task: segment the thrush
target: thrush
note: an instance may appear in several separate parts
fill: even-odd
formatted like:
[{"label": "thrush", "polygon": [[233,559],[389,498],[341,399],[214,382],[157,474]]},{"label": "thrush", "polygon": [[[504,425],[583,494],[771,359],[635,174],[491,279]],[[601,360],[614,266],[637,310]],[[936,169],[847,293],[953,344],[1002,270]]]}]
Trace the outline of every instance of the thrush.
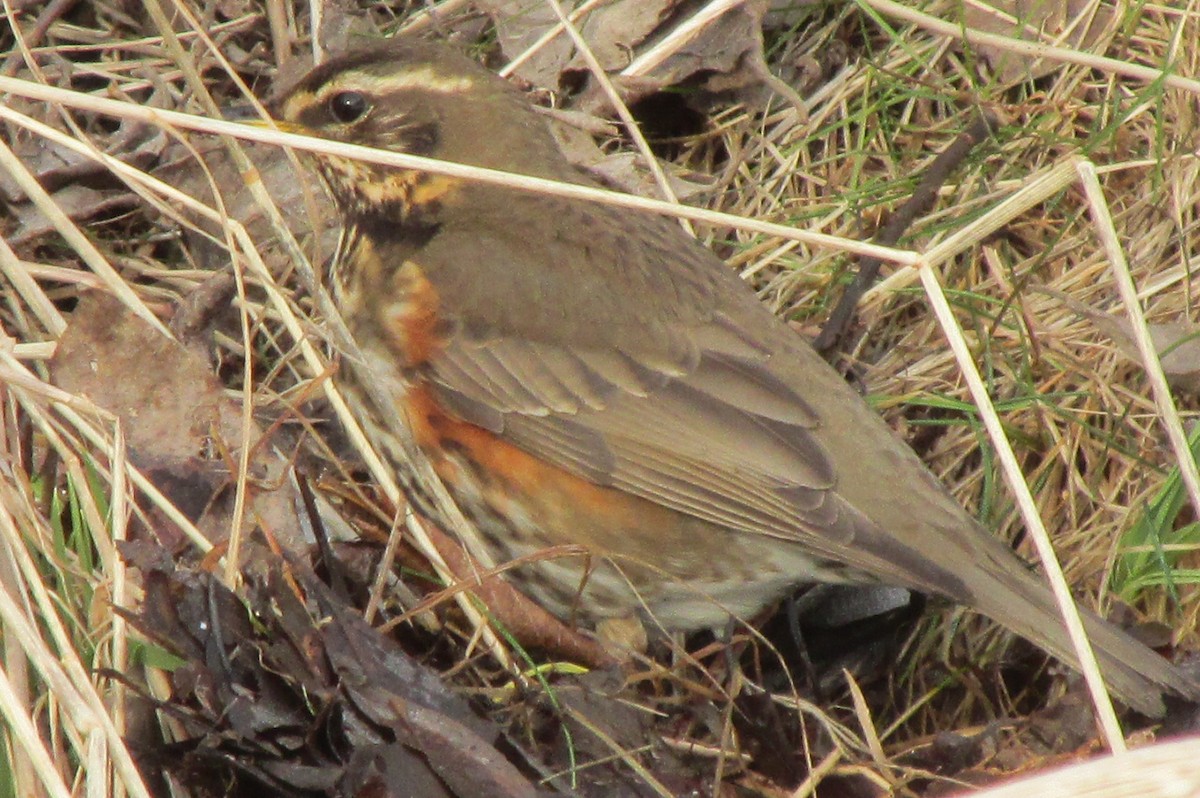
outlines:
[{"label": "thrush", "polygon": [[[529,556],[530,562],[507,573],[516,586],[558,615],[596,621],[642,613],[669,630],[720,628],[731,615],[748,617],[802,584],[887,584],[935,594],[975,608],[1069,663],[1077,661],[1050,591],[1015,554],[974,521],[915,455],[809,345],[761,304],[751,290],[712,253],[669,220],[649,214],[321,154],[314,162],[345,223],[342,240],[329,272],[333,295],[363,355],[339,376],[371,432],[392,450],[399,417],[475,530],[470,546],[498,563]],[[284,128],[345,142],[573,183],[589,183],[564,157],[543,120],[507,82],[440,44],[396,40],[340,56],[317,67],[276,99],[275,114]],[[1196,697],[1198,687],[1170,663],[1097,616],[1084,617],[1108,685],[1123,700],[1146,714],[1161,714],[1163,690]],[[436,504],[410,479],[410,500],[437,521]],[[565,545],[581,546],[587,556],[537,558],[536,553]]]}]

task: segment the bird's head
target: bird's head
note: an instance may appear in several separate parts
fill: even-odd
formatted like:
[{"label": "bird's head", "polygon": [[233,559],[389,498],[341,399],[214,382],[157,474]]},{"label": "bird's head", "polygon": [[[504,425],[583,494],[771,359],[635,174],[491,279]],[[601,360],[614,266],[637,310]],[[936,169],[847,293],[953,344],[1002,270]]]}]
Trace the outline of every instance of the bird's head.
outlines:
[{"label": "bird's head", "polygon": [[[507,82],[447,46],[414,41],[394,40],[366,49],[353,51],[317,66],[276,99],[273,112],[283,129],[339,141],[535,176],[570,179],[571,171],[544,122]],[[456,180],[324,154],[315,157],[318,168],[337,204],[351,217],[379,213],[398,219],[427,202],[443,202],[461,184]]]}]

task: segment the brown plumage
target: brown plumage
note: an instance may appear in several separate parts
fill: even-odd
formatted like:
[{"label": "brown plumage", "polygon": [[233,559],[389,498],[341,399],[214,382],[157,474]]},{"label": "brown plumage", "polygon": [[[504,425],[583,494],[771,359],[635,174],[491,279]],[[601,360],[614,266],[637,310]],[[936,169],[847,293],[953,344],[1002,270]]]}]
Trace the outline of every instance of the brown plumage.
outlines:
[{"label": "brown plumage", "polygon": [[[369,381],[395,399],[416,440],[478,532],[471,550],[498,563],[564,543],[585,545],[596,556],[552,559],[510,572],[516,584],[557,613],[595,620],[646,611],[668,629],[717,627],[732,613],[749,616],[798,585],[811,582],[886,583],[942,595],[975,608],[1071,663],[1075,659],[1048,588],[1013,553],[974,522],[916,457],[808,345],[764,308],[742,282],[671,219],[319,155],[316,162],[348,225],[339,257],[331,270],[334,293],[366,361],[349,365],[348,390]],[[543,122],[505,82],[461,56],[432,44],[395,42],[328,62],[312,71],[278,100],[278,115],[286,126],[329,138],[571,182],[586,182],[561,155]],[[1146,713],[1160,712],[1162,689],[1194,696],[1197,688],[1166,661],[1102,620],[1085,619],[1107,680],[1119,697]],[[362,398],[363,420],[386,443],[388,418]],[[410,486],[421,509],[433,512],[418,486]]]}]

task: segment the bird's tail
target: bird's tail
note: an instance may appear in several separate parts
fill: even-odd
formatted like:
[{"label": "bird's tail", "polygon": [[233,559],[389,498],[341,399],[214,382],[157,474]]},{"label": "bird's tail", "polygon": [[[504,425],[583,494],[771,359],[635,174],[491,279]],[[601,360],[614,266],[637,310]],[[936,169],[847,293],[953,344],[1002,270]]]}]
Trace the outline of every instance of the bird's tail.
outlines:
[{"label": "bird's tail", "polygon": [[[1164,714],[1163,693],[1168,691],[1192,700],[1200,700],[1200,685],[1167,660],[1123,631],[1091,612],[1081,608],[1085,630],[1095,653],[1106,684],[1113,694],[1124,703],[1150,717],[1160,717]],[[1079,662],[1052,592],[1042,578],[1034,573],[1007,568],[990,571],[995,578],[994,590],[981,590],[971,602],[983,613],[1040,646],[1058,658],[1076,667]]]}]

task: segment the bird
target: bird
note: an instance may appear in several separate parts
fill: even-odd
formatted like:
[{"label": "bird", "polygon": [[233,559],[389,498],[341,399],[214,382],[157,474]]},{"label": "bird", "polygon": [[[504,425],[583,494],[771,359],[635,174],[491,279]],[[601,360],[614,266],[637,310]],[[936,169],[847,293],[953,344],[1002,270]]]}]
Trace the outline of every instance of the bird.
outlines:
[{"label": "bird", "polygon": [[[1079,665],[1050,589],[1013,550],[982,527],[846,381],[709,249],[663,216],[334,155],[312,154],[314,165],[341,218],[341,241],[326,273],[333,299],[360,352],[337,376],[369,435],[398,452],[397,418],[472,526],[467,548],[493,564],[525,559],[504,574],[518,589],[558,616],[588,623],[641,616],[671,632],[722,628],[731,617],[750,617],[803,585],[891,585],[940,596],[977,610],[1072,665]],[[271,115],[284,131],[574,184],[595,185],[561,153],[545,120],[511,84],[446,44],[398,37],[332,56],[277,93]],[[1083,614],[1105,680],[1118,699],[1146,715],[1161,716],[1164,692],[1196,699],[1199,687],[1176,666],[1097,615]],[[404,487],[417,510],[438,523],[437,504],[419,481],[408,479]]]}]

